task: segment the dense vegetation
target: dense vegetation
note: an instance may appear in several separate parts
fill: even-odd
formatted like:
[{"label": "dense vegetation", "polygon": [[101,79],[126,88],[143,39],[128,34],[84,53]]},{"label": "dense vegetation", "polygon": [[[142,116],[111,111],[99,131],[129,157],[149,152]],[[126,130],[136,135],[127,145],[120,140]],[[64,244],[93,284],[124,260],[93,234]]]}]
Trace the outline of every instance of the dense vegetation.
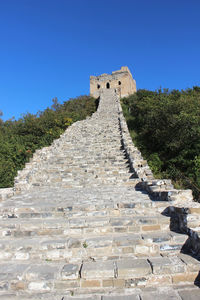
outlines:
[{"label": "dense vegetation", "polygon": [[124,112],[133,141],[140,150],[142,154],[147,160],[156,178],[171,178],[177,187],[192,188],[196,199],[200,200],[200,87],[195,87],[192,89],[188,89],[185,91],[172,90],[170,93],[167,89],[155,91],[140,90],[136,93],[128,98],[121,99]]},{"label": "dense vegetation", "polygon": [[18,170],[23,168],[25,164],[33,154],[35,150],[51,144],[53,140],[59,137],[69,125],[76,121],[84,119],[95,111],[97,107],[97,102],[94,98],[87,96],[81,96],[77,98],[68,100],[62,104],[58,103],[57,98],[53,99],[53,103],[51,107],[43,111],[36,114],[32,114],[28,113],[18,120],[11,120],[4,122],[0,119],[0,188],[13,186],[13,182]]}]

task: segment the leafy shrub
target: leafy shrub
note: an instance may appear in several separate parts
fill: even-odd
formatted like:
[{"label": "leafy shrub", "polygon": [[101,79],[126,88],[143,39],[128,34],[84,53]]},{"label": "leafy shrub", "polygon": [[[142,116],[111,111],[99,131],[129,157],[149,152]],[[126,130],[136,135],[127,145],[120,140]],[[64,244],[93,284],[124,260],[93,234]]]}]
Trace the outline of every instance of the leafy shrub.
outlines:
[{"label": "leafy shrub", "polygon": [[200,151],[200,87],[195,87],[184,91],[174,90],[170,92],[167,89],[155,91],[140,90],[130,97],[122,99],[122,105],[127,122],[130,131],[134,132],[132,136],[135,143],[141,151],[143,155],[148,161],[155,175],[170,178],[172,178],[177,185],[187,188],[192,188],[195,194],[196,198],[199,198],[200,192],[200,159],[199,155]]}]

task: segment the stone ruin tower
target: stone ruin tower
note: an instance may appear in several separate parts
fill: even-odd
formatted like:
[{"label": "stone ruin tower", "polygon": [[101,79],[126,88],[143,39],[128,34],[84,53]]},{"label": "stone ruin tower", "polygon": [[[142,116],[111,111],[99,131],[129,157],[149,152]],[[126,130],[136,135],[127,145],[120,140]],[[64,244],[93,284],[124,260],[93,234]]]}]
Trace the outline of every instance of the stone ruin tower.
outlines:
[{"label": "stone ruin tower", "polygon": [[133,78],[127,66],[123,66],[120,70],[114,71],[110,74],[103,74],[99,76],[90,76],[90,95],[96,98],[98,98],[103,90],[108,89],[115,89],[115,90],[120,97],[126,97],[136,92],[136,82]]}]

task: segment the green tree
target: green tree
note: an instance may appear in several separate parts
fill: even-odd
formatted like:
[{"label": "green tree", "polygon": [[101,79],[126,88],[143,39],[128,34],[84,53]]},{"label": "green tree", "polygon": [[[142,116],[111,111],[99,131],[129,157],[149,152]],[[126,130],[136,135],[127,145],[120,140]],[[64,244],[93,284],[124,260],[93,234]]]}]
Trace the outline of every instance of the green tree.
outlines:
[{"label": "green tree", "polygon": [[[200,188],[199,176],[197,163],[200,151],[200,87],[196,87],[183,91],[174,90],[170,92],[168,89],[155,91],[140,90],[132,96],[122,100],[122,105],[129,129],[132,133],[135,143],[139,148],[144,156],[148,161],[153,171],[155,176],[164,176],[173,179],[178,186],[186,187],[191,186],[196,194],[195,188],[192,184]],[[196,167],[194,168],[194,163]]]}]

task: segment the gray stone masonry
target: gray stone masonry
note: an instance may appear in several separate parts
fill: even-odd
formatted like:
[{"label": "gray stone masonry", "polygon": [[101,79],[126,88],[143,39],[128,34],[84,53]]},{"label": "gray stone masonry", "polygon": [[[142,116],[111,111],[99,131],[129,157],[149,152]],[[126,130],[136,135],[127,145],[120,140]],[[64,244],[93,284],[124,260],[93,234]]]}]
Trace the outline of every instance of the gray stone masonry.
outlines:
[{"label": "gray stone masonry", "polygon": [[187,219],[187,227],[200,232],[199,204],[191,201],[191,191],[176,191],[169,180],[155,180],[148,165],[132,142],[122,112],[118,97],[112,89],[103,91],[97,112],[85,120],[74,124],[67,129],[64,134],[49,147],[36,151],[32,159],[16,177],[14,189],[6,189],[1,191],[0,214],[0,299],[19,300],[24,299],[67,300],[71,299],[104,300],[139,300],[164,299],[193,300],[200,299],[198,284],[199,280],[200,262],[193,257],[180,252],[189,235],[170,231],[170,218],[163,213],[169,205],[189,208]]}]

